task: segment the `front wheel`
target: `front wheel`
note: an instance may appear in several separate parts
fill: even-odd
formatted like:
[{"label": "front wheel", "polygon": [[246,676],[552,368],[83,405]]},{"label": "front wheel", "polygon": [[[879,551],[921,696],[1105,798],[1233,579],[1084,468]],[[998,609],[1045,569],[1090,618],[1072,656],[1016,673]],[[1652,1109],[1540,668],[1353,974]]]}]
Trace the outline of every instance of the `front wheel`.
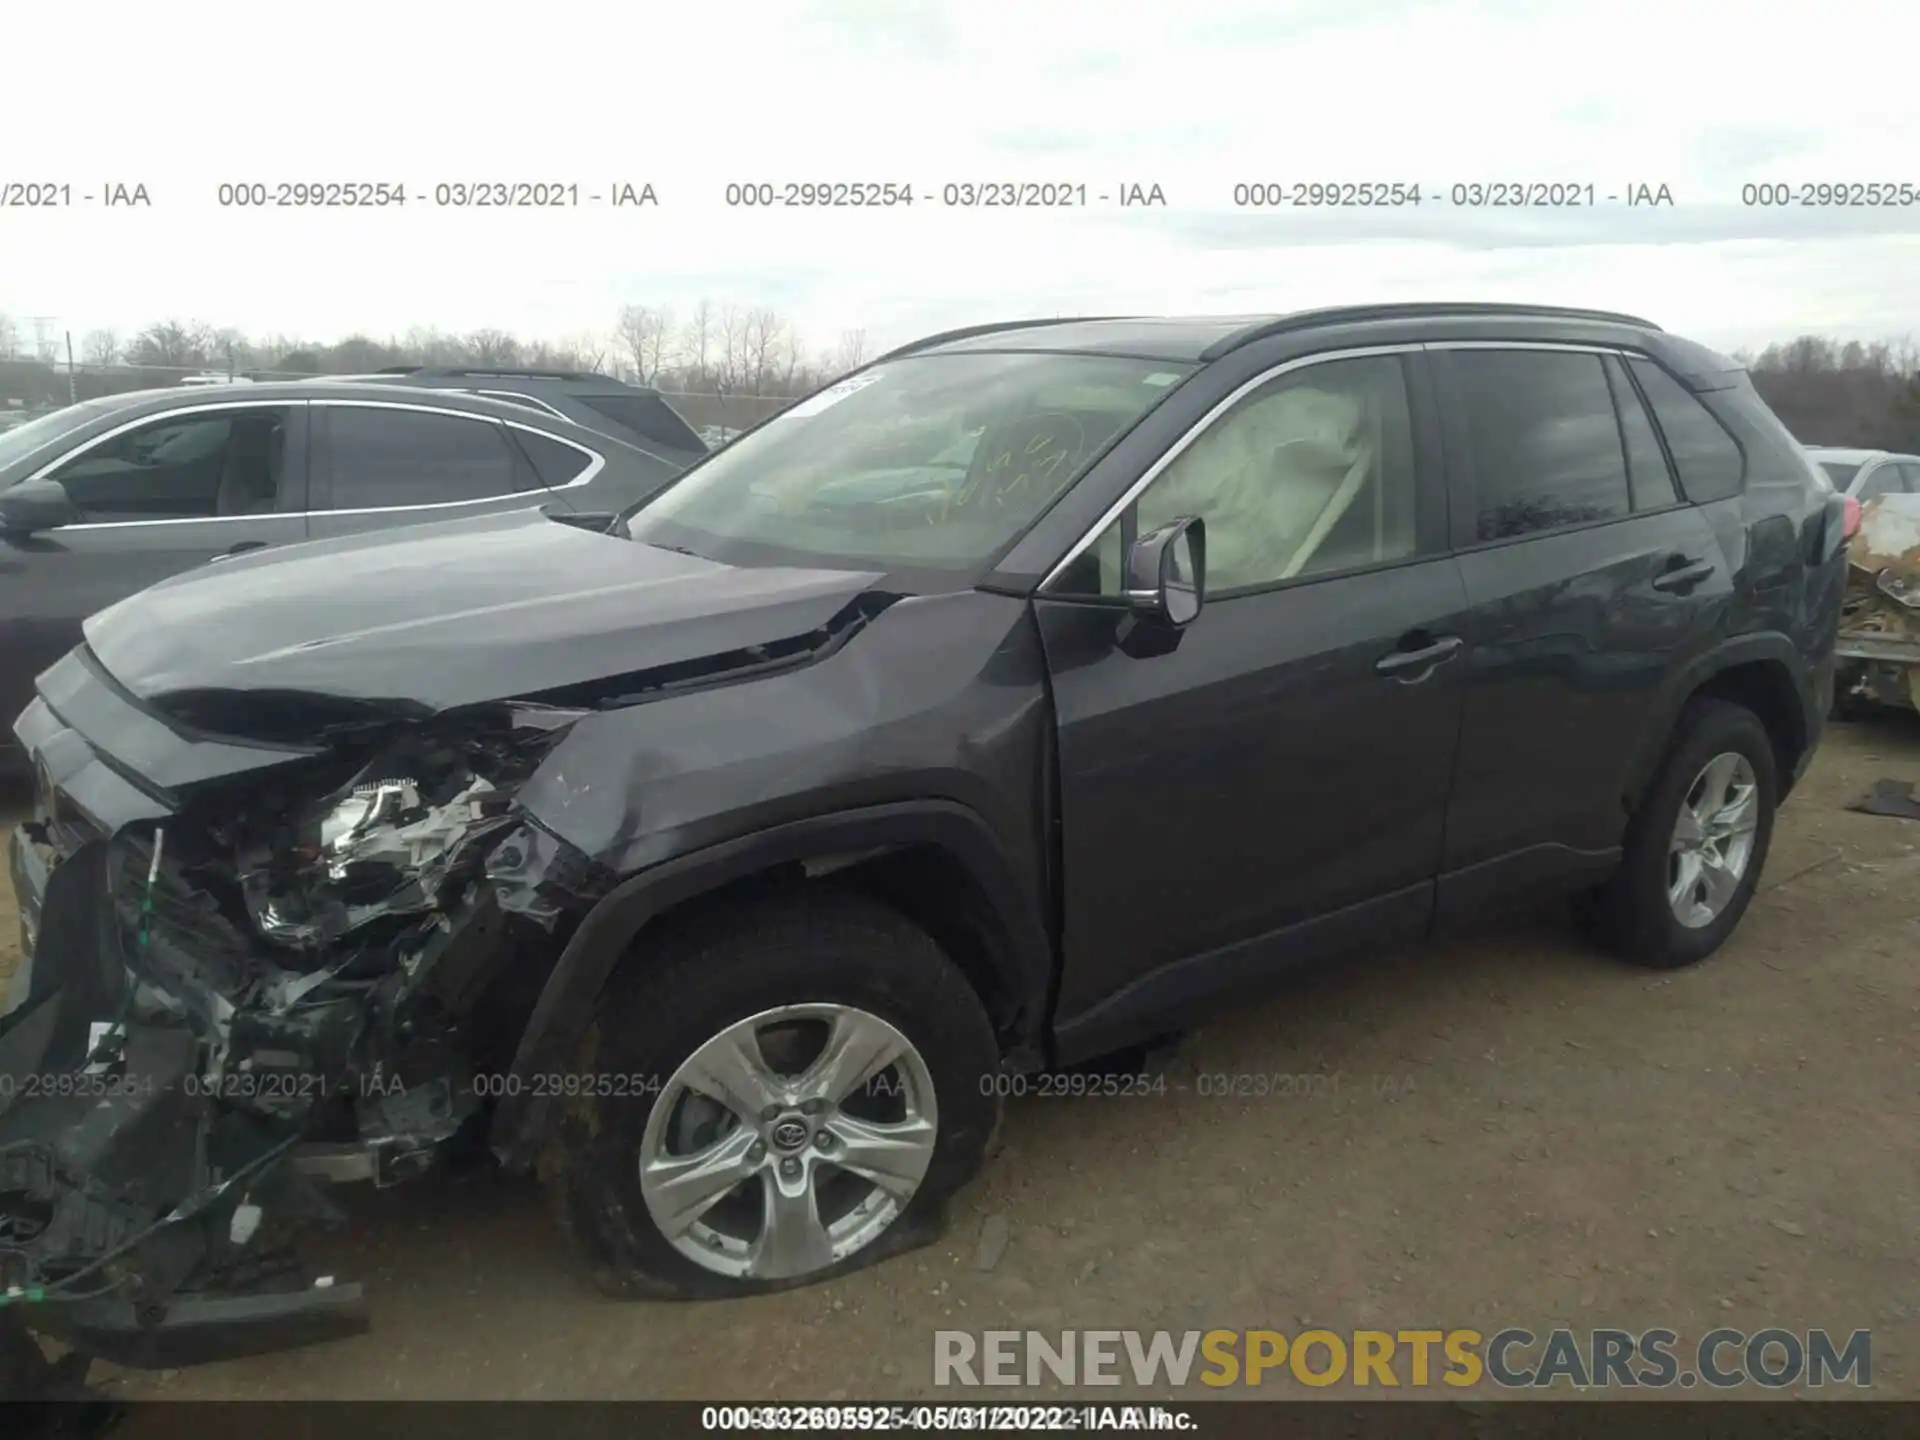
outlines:
[{"label": "front wheel", "polygon": [[1759,718],[1742,706],[1712,698],[1692,702],[1681,716],[1670,751],[1630,823],[1621,869],[1595,897],[1594,914],[1602,938],[1621,956],[1654,968],[1674,969],[1700,961],[1718,949],[1739,922],[1751,900],[1770,845],[1778,794],[1777,766],[1771,740]]},{"label": "front wheel", "polygon": [[634,1077],[628,1086],[580,1086],[542,1162],[562,1224],[609,1293],[660,1298],[710,1298],[785,1289],[849,1270],[935,1238],[952,1194],[979,1170],[999,1116],[997,1043],[982,1004],[961,972],[922,931],[888,908],[843,892],[803,892],[736,912],[712,911],[646,942],[609,985],[579,1067],[594,1076]]}]

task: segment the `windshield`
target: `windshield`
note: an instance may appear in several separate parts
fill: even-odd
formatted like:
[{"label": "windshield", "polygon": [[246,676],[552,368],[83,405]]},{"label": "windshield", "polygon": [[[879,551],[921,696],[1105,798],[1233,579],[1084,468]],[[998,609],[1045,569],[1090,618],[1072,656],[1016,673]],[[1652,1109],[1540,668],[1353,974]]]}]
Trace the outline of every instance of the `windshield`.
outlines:
[{"label": "windshield", "polygon": [[90,422],[115,408],[110,404],[97,401],[90,401],[68,406],[9,430],[0,433],[0,472],[50,443]]},{"label": "windshield", "polygon": [[1195,368],[1166,362],[1093,355],[977,353],[907,357],[858,372],[741,436],[627,517],[627,534],[638,540],[734,563],[838,564],[889,570],[972,571],[1012,541],[1082,474],[1108,443],[1139,420]]},{"label": "windshield", "polygon": [[1820,461],[1821,466],[1830,480],[1834,489],[1844,494],[1862,467],[1857,463],[1846,463],[1830,461]]}]

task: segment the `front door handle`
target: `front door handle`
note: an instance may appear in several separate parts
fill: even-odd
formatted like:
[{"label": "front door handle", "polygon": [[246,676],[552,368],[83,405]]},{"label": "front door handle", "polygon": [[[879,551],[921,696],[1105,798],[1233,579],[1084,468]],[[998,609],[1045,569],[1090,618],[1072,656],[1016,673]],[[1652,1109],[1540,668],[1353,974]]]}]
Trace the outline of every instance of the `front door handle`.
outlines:
[{"label": "front door handle", "polygon": [[1671,558],[1667,569],[1653,579],[1651,583],[1654,589],[1664,591],[1676,591],[1689,589],[1704,581],[1714,573],[1715,567],[1711,561],[1678,555]]},{"label": "front door handle", "polygon": [[1434,668],[1453,658],[1463,648],[1463,641],[1457,636],[1430,638],[1422,635],[1403,638],[1401,646],[1376,662],[1374,669],[1379,674],[1400,679],[1402,683],[1416,683]]},{"label": "front door handle", "polygon": [[258,549],[265,548],[267,542],[258,539],[241,541],[229,546],[225,552],[229,555],[235,555]]}]

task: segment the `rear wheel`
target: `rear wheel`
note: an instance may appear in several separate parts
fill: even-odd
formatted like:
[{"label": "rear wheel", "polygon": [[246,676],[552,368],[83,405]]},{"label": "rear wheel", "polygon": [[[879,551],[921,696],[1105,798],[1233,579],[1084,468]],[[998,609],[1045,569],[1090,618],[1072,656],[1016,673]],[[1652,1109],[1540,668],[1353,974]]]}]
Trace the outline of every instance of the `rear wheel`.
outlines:
[{"label": "rear wheel", "polygon": [[1713,698],[1694,701],[1683,713],[1667,756],[1630,823],[1622,865],[1609,884],[1594,897],[1592,913],[1601,937],[1621,956],[1655,968],[1677,968],[1697,962],[1716,951],[1739,922],[1752,898],[1770,845],[1778,793],[1777,767],[1771,740],[1759,718],[1743,707]]},{"label": "rear wheel", "polygon": [[784,1289],[861,1266],[936,1237],[950,1196],[979,1169],[998,1118],[998,1046],[983,1007],[963,975],[924,933],[893,911],[854,895],[804,892],[737,913],[705,914],[652,940],[611,983],[578,1067],[596,1078],[593,1094],[572,1101],[543,1161],[561,1223],[611,1294],[700,1299]]}]

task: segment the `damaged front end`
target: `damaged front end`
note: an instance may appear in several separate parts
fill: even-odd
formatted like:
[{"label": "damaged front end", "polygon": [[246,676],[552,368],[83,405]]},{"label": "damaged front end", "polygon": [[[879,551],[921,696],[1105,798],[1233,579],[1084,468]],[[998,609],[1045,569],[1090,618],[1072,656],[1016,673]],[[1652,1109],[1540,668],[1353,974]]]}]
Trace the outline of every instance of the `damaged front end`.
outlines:
[{"label": "damaged front end", "polygon": [[14,833],[12,863],[26,954],[0,1027],[0,1302],[36,1329],[123,1365],[176,1365],[294,1346],[366,1328],[360,1287],[307,1273],[293,1243],[304,1228],[342,1218],[326,1191],[334,1181],[403,1181],[484,1134],[486,1086],[474,1077],[507,1067],[515,1040],[570,925],[605,886],[597,869],[518,810],[513,796],[579,712],[507,702],[398,723],[340,721],[317,746],[227,746],[256,758],[225,774],[143,772],[87,743],[114,723],[161,726],[178,738],[177,723],[96,687],[74,703],[86,721],[37,700],[18,728],[41,767],[35,819]]},{"label": "damaged front end", "polygon": [[1839,663],[1837,690],[1842,703],[1920,709],[1920,495],[1895,493],[1878,497],[1862,507],[1860,528],[1848,546],[1848,582],[1836,652]]}]

